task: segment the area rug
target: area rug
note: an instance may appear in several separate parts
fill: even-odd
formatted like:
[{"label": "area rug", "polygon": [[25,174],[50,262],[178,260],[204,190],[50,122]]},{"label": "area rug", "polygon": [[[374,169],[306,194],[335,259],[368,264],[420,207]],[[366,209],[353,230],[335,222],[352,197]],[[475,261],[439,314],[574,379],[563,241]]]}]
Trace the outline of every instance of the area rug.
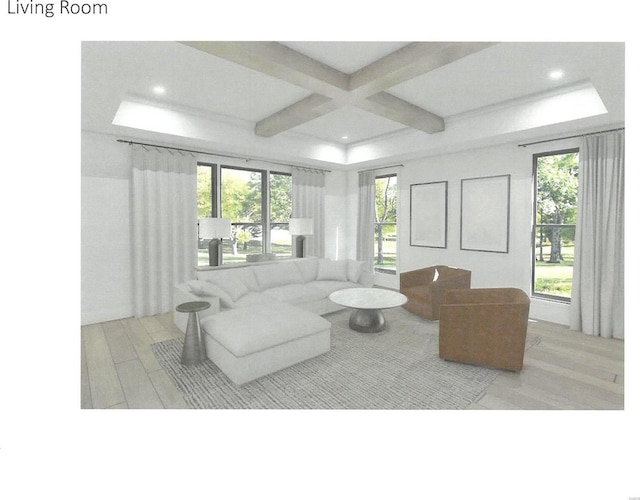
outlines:
[{"label": "area rug", "polygon": [[[237,387],[209,360],[195,366],[183,366],[180,362],[182,343],[178,340],[169,340],[152,344],[152,350],[161,365],[171,378],[189,406],[197,409],[463,409],[483,395],[487,387],[501,372],[495,369],[444,361],[438,357],[438,323],[420,319],[401,308],[384,311],[388,326],[384,332],[373,334],[359,333],[348,329],[349,311],[341,311],[324,317],[332,323],[331,336],[331,350],[327,353],[243,385]],[[528,346],[538,342],[539,338],[527,338]]]}]

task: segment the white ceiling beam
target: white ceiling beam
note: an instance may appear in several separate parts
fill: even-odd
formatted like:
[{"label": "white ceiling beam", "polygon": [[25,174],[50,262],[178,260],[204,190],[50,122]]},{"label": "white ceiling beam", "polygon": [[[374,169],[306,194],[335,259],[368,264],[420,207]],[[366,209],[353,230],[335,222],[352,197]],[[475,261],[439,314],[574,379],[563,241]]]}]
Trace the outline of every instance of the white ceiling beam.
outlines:
[{"label": "white ceiling beam", "polygon": [[295,127],[336,109],[338,107],[331,98],[318,94],[313,94],[281,110],[258,122],[255,127],[255,134],[264,137],[271,137],[277,134]]},{"label": "white ceiling beam", "polygon": [[361,101],[358,105],[360,108],[377,115],[405,125],[412,128],[426,132],[430,134],[443,131],[445,127],[444,119],[441,117],[385,92],[381,92]]},{"label": "white ceiling beam", "polygon": [[382,117],[428,133],[444,131],[444,120],[439,116],[383,91],[398,84],[448,64],[456,60],[493,45],[493,43],[459,42],[419,42],[411,43],[350,75],[341,72],[277,42],[186,41],[181,43],[216,56],[223,58],[299,86],[313,92],[310,96],[267,117],[256,124],[255,133],[260,136],[270,137],[321,116],[343,106],[352,105]]},{"label": "white ceiling beam", "polygon": [[359,95],[364,98],[372,95],[451,63],[459,59],[494,45],[494,43],[472,42],[413,42],[351,74],[349,88],[353,95]]},{"label": "white ceiling beam", "polygon": [[220,57],[317,93],[332,97],[337,97],[349,89],[349,75],[345,74],[318,61],[277,42],[213,41],[183,41],[184,44],[215,56]]}]

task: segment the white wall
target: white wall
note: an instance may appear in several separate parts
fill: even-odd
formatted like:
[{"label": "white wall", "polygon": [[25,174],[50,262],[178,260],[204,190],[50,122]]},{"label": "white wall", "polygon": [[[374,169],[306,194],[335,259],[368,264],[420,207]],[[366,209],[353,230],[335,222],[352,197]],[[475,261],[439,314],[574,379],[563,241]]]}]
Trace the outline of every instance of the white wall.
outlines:
[{"label": "white wall", "polygon": [[[398,211],[398,272],[436,264],[443,264],[472,269],[472,287],[513,286],[530,292],[531,270],[532,174],[532,154],[578,146],[576,142],[564,142],[521,148],[513,144],[437,156],[406,162],[404,167],[397,169],[399,190]],[[129,196],[130,162],[130,147],[116,141],[117,137],[87,132],[82,132],[82,253],[81,257],[82,325],[132,316],[130,272]],[[509,253],[503,254],[459,250],[460,214],[460,181],[464,178],[502,174],[511,173],[511,207]],[[326,175],[326,219],[325,250],[328,258],[355,258],[355,241],[357,218],[357,173],[334,170]],[[444,180],[449,182],[448,244],[446,250],[411,246],[409,240],[409,190],[411,184]],[[534,299],[531,308],[531,317],[565,324],[569,322],[569,305]],[[398,289],[398,275],[376,275],[376,284]]]},{"label": "white wall", "polygon": [[130,147],[116,142],[116,137],[82,132],[81,181],[81,324],[88,324],[131,316],[130,253],[129,216]]},{"label": "white wall", "polygon": [[[521,148],[515,144],[503,145],[431,157],[406,162],[398,171],[399,198],[398,203],[398,272],[440,264],[470,269],[472,273],[472,287],[519,287],[530,295],[532,264],[531,249],[532,211],[533,201],[532,158],[535,153],[559,150],[578,146],[576,142],[565,141],[539,145],[535,147]],[[511,174],[509,253],[500,253],[460,250],[460,196],[462,178]],[[447,249],[440,249],[412,246],[409,239],[410,201],[410,184],[448,180],[448,224]],[[530,317],[569,325],[569,305],[547,300],[532,299]],[[357,205],[357,178],[353,172],[350,179],[348,197],[350,205]],[[376,275],[376,284],[398,288],[398,277]],[[347,227],[355,227],[355,214],[350,210],[351,217]],[[355,253],[355,236],[348,242]]]},{"label": "white wall", "polygon": [[[81,321],[83,325],[123,318],[132,316],[130,225],[130,206],[131,150],[129,146],[118,142],[115,136],[82,131],[81,185]],[[333,171],[326,174],[326,187],[325,214],[326,220],[325,249],[327,258],[346,258],[348,253],[347,228],[348,215],[347,202],[347,172]],[[201,160],[211,162],[219,161],[226,164],[239,163],[229,159],[206,156]],[[273,168],[273,165],[254,162],[250,166],[260,168]],[[284,171],[288,170],[278,166],[277,170]]]}]

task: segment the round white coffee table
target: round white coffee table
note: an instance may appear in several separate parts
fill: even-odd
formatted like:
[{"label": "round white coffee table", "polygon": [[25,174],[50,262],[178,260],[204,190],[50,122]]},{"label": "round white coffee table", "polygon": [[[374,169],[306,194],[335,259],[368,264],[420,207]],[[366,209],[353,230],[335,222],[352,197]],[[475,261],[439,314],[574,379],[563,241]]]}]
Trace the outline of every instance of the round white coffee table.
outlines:
[{"label": "round white coffee table", "polygon": [[386,289],[372,288],[350,288],[334,292],[329,295],[329,299],[333,302],[340,305],[354,309],[351,315],[349,323],[350,328],[356,331],[367,333],[373,333],[382,331],[385,327],[385,319],[382,313],[383,309],[401,306],[407,302],[407,297],[401,293]]}]

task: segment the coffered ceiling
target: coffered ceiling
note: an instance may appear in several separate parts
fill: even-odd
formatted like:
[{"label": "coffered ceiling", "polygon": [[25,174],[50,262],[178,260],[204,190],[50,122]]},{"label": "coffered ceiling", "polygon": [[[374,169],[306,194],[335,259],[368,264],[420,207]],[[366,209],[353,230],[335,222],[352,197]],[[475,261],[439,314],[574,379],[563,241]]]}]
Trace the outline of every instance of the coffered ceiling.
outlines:
[{"label": "coffered ceiling", "polygon": [[624,43],[387,42],[259,42],[188,41],[182,42],[84,42],[82,53],[82,129],[219,152],[310,165],[346,169],[385,164],[431,154],[529,138],[539,138],[569,130],[578,131],[624,123]]}]

